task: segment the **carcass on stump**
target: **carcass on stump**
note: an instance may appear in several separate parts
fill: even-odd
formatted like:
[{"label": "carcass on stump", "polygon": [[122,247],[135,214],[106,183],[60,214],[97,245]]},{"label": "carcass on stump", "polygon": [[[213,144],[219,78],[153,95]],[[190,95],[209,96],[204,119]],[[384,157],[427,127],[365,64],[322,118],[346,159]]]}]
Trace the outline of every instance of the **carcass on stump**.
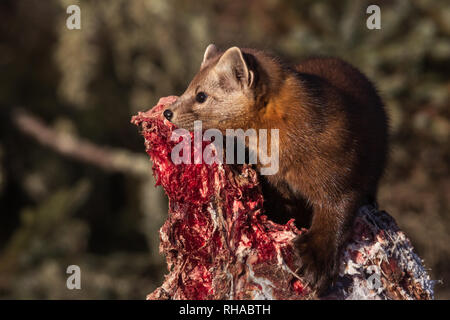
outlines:
[{"label": "carcass on stump", "polygon": [[[132,122],[141,127],[147,152],[153,162],[153,169],[158,185],[162,185],[169,198],[168,218],[160,230],[160,251],[166,256],[169,273],[160,287],[148,295],[146,299],[313,299],[318,298],[295,272],[292,240],[305,230],[298,230],[292,219],[283,226],[270,221],[270,212],[264,212],[263,205],[264,200],[256,171],[250,165],[232,166],[225,164],[173,164],[170,153],[179,140],[172,141],[171,136],[175,126],[162,118],[162,111],[177,99],[173,96],[161,99],[153,109],[133,117]],[[430,279],[409,240],[387,213],[368,205],[360,208],[355,223],[351,240],[341,254],[340,274],[336,283],[323,298],[328,299],[432,299],[434,282]]]}]

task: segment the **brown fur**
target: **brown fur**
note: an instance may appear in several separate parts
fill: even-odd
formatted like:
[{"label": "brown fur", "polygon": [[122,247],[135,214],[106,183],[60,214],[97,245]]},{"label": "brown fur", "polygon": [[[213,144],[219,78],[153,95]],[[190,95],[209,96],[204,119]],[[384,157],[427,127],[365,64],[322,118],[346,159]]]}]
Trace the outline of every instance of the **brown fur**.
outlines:
[{"label": "brown fur", "polygon": [[[372,84],[355,68],[337,58],[316,58],[307,60],[293,67],[286,65],[277,59],[256,50],[232,48],[223,53],[210,46],[205,53],[201,69],[191,82],[187,90],[171,108],[173,112],[173,123],[192,131],[194,120],[202,120],[203,129],[216,128],[225,132],[225,129],[263,129],[278,128],[280,137],[280,166],[277,174],[266,176],[263,182],[263,191],[267,201],[265,207],[274,220],[284,222],[293,216],[300,226],[309,227],[309,231],[296,239],[299,271],[319,293],[323,292],[337,276],[339,251],[348,238],[356,211],[362,204],[375,200],[379,180],[384,170],[387,154],[388,131],[387,118],[381,100]],[[196,103],[195,96],[200,91],[206,92],[209,96],[204,103]]]}]

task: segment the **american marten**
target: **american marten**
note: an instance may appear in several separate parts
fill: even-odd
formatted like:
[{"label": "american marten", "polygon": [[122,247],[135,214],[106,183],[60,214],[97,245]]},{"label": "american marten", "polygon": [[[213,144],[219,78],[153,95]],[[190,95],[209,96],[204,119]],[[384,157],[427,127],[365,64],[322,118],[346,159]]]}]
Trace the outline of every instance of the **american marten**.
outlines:
[{"label": "american marten", "polygon": [[[279,129],[279,169],[276,174],[263,176],[263,193],[268,202],[264,204],[273,219],[295,218],[300,227],[307,227],[308,231],[297,237],[295,244],[298,253],[297,270],[318,294],[324,293],[338,275],[340,250],[349,237],[356,212],[361,205],[375,202],[379,182],[384,170],[388,152],[388,120],[381,99],[371,82],[356,68],[338,58],[311,58],[297,65],[289,65],[272,56],[257,50],[233,47],[221,53],[212,43],[207,48],[199,71],[194,77],[187,89],[176,102],[163,112],[164,116],[179,127],[192,131],[194,121],[201,120],[203,129],[216,128],[225,134],[225,129]],[[262,167],[256,164],[258,170]]]}]

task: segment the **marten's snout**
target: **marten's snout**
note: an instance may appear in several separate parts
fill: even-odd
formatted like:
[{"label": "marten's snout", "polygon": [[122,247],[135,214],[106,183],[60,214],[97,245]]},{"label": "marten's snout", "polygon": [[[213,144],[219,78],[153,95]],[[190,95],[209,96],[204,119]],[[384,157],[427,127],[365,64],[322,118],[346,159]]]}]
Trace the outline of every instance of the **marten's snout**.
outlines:
[{"label": "marten's snout", "polygon": [[163,115],[166,119],[170,121],[173,117],[173,113],[170,109],[166,109],[163,113]]},{"label": "marten's snout", "polygon": [[188,130],[193,130],[193,124],[195,120],[198,120],[192,112],[190,103],[183,102],[180,98],[174,103],[169,106],[164,110],[162,112],[163,117],[179,128],[182,128]]}]

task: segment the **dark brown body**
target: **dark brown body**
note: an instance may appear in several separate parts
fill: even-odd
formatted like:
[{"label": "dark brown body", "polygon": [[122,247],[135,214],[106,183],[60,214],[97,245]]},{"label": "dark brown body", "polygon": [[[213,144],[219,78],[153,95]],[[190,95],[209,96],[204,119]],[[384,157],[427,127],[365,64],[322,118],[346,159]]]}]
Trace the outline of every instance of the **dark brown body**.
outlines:
[{"label": "dark brown body", "polygon": [[281,141],[280,170],[277,175],[267,177],[269,184],[265,186],[265,191],[275,187],[277,194],[274,198],[271,192],[267,192],[269,212],[276,212],[276,208],[285,207],[279,215],[285,219],[293,216],[302,224],[309,228],[308,233],[295,242],[299,250],[301,274],[303,270],[309,281],[316,284],[319,291],[325,289],[338,272],[338,254],[350,234],[354,216],[362,204],[375,201],[379,181],[384,171],[388,150],[387,143],[388,138],[387,119],[382,103],[373,86],[359,71],[339,59],[331,58],[309,59],[295,67],[301,99],[296,103],[293,111],[280,132]]},{"label": "dark brown body", "polygon": [[[273,175],[264,176],[263,191],[267,200],[266,210],[274,220],[284,222],[294,217],[299,225],[309,228],[308,232],[296,240],[299,271],[320,294],[326,289],[337,275],[340,250],[348,238],[357,209],[363,204],[375,201],[379,179],[384,171],[388,150],[388,130],[387,119],[382,102],[372,84],[355,68],[337,58],[313,58],[291,68],[278,60],[256,50],[231,48],[224,54],[218,52],[206,53],[202,68],[173,109],[175,123],[190,129],[190,120],[203,120],[203,129],[216,128],[223,130],[230,128],[279,129],[279,172]],[[216,108],[197,105],[194,97],[198,90],[205,90],[214,100],[210,103]],[[226,62],[231,70],[231,74],[221,74],[228,66],[216,66]],[[220,59],[234,49],[231,58]],[[239,51],[244,66],[239,65]],[[237,84],[232,82],[235,74]]]}]

